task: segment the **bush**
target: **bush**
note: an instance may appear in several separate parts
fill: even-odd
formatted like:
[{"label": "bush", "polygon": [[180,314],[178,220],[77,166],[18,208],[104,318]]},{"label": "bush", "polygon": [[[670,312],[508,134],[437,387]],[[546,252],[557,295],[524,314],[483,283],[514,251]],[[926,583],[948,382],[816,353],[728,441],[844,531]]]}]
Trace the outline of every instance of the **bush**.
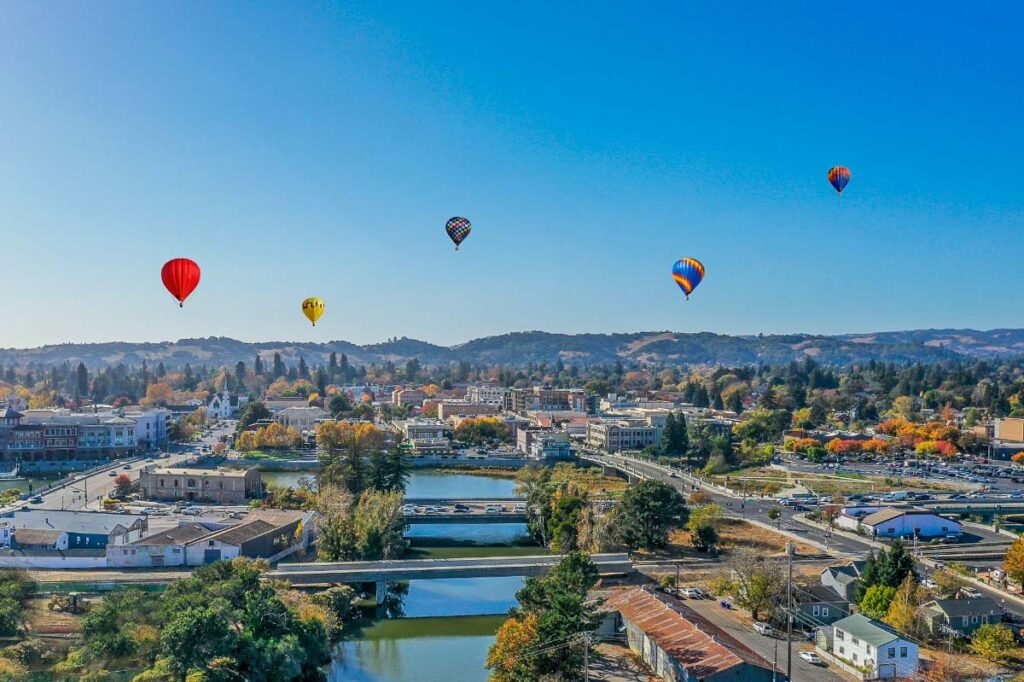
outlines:
[{"label": "bush", "polygon": [[667,589],[676,587],[676,580],[674,575],[669,574],[659,577],[659,583],[661,587]]}]

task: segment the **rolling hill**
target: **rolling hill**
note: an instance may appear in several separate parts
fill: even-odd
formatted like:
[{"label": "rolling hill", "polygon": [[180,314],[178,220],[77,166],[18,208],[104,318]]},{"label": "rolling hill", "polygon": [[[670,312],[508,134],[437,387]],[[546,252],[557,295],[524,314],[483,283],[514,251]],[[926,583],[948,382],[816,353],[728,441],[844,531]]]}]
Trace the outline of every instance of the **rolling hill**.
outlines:
[{"label": "rolling hill", "polygon": [[293,342],[246,342],[224,337],[185,339],[172,342],[64,344],[27,349],[0,349],[0,364],[43,367],[83,361],[89,368],[117,364],[182,366],[186,363],[211,366],[231,365],[240,360],[250,363],[257,353],[268,361],[276,351],[291,365],[303,357],[311,364],[326,362],[331,351],[347,355],[351,364],[401,363],[415,357],[423,364],[436,365],[464,360],[476,364],[522,365],[531,362],[553,362],[557,359],[582,365],[620,361],[659,365],[780,363],[811,357],[822,363],[839,365],[874,360],[905,362],[931,362],[959,358],[991,358],[1024,354],[1024,329],[968,330],[940,329],[825,336],[808,334],[737,336],[708,333],[644,332],[608,334],[560,334],[536,331],[511,333],[476,339],[450,347],[404,338],[363,346],[340,340],[323,343]]}]

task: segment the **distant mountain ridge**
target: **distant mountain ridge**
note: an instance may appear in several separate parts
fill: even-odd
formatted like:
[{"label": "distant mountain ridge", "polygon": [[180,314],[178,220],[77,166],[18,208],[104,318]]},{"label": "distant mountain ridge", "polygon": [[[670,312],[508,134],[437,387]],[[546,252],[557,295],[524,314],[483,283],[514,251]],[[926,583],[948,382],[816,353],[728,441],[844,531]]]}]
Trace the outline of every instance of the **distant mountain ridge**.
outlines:
[{"label": "distant mountain ridge", "polygon": [[737,365],[758,363],[775,364],[811,357],[822,363],[840,365],[874,360],[902,362],[930,362],[960,358],[991,358],[1024,354],[1024,329],[999,329],[984,331],[965,329],[937,329],[838,335],[803,334],[738,336],[709,333],[647,332],[600,334],[561,334],[535,331],[510,333],[477,339],[449,347],[406,338],[362,346],[344,341],[312,342],[246,342],[224,337],[184,339],[175,342],[62,344],[29,349],[0,349],[0,364],[43,367],[82,362],[91,367],[164,363],[168,367],[191,365],[223,366],[242,361],[250,364],[257,353],[267,362],[277,351],[289,365],[304,357],[309,364],[326,363],[330,353],[346,354],[352,365],[393,362],[402,363],[415,357],[428,366],[464,360],[476,364],[517,366],[532,362],[564,362],[584,365],[620,361],[657,365],[706,364]]}]

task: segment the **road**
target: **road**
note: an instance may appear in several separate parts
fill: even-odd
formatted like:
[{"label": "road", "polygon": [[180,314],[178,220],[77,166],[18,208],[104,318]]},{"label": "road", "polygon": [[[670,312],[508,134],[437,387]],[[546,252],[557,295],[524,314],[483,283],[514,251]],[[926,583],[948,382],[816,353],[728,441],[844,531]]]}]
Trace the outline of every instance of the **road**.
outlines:
[{"label": "road", "polygon": [[[785,674],[787,650],[784,634],[780,637],[763,636],[754,631],[749,620],[736,611],[726,611],[721,608],[716,600],[685,600],[686,605],[706,618],[761,656],[769,662],[777,662],[778,670]],[[847,678],[825,666],[811,664],[798,657],[799,651],[815,649],[811,643],[793,641],[793,682],[849,682]]]},{"label": "road", "polygon": [[[587,459],[621,469],[631,470],[643,477],[665,482],[687,495],[699,487],[715,502],[726,507],[731,515],[754,519],[770,524],[826,546],[829,552],[838,558],[852,558],[863,559],[873,547],[876,551],[883,546],[866,539],[835,534],[827,536],[824,529],[800,521],[795,517],[800,513],[789,507],[781,507],[773,500],[766,498],[738,498],[734,495],[727,495],[703,484],[697,479],[682,478],[686,474],[680,474],[660,465],[620,455],[602,455],[589,451],[581,455]],[[1000,590],[977,586],[979,591],[1002,605],[1005,610],[1024,621],[1024,605],[1006,597]],[[986,539],[1007,538],[973,528],[967,528],[965,541],[983,543]],[[927,561],[917,561],[917,567],[921,577],[931,576],[935,569],[934,563]],[[780,508],[782,515],[776,523],[766,517],[769,508]]]}]

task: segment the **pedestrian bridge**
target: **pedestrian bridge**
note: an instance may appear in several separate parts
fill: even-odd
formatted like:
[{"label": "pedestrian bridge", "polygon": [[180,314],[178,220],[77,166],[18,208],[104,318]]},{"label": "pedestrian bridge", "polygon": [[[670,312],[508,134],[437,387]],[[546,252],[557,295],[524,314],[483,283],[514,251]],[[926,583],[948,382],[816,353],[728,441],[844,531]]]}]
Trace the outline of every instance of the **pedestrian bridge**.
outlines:
[{"label": "pedestrian bridge", "polygon": [[[287,580],[296,585],[319,585],[339,583],[394,582],[425,579],[476,578],[489,577],[535,576],[544,574],[561,560],[561,555],[538,555],[531,556],[409,560],[358,562],[322,562],[298,564],[283,564],[267,574],[267,578]],[[629,575],[634,570],[633,563],[626,553],[590,555],[601,576]]]},{"label": "pedestrian bridge", "polygon": [[419,514],[404,514],[406,524],[483,524],[506,523],[526,523],[527,519],[525,512],[474,512]]}]

